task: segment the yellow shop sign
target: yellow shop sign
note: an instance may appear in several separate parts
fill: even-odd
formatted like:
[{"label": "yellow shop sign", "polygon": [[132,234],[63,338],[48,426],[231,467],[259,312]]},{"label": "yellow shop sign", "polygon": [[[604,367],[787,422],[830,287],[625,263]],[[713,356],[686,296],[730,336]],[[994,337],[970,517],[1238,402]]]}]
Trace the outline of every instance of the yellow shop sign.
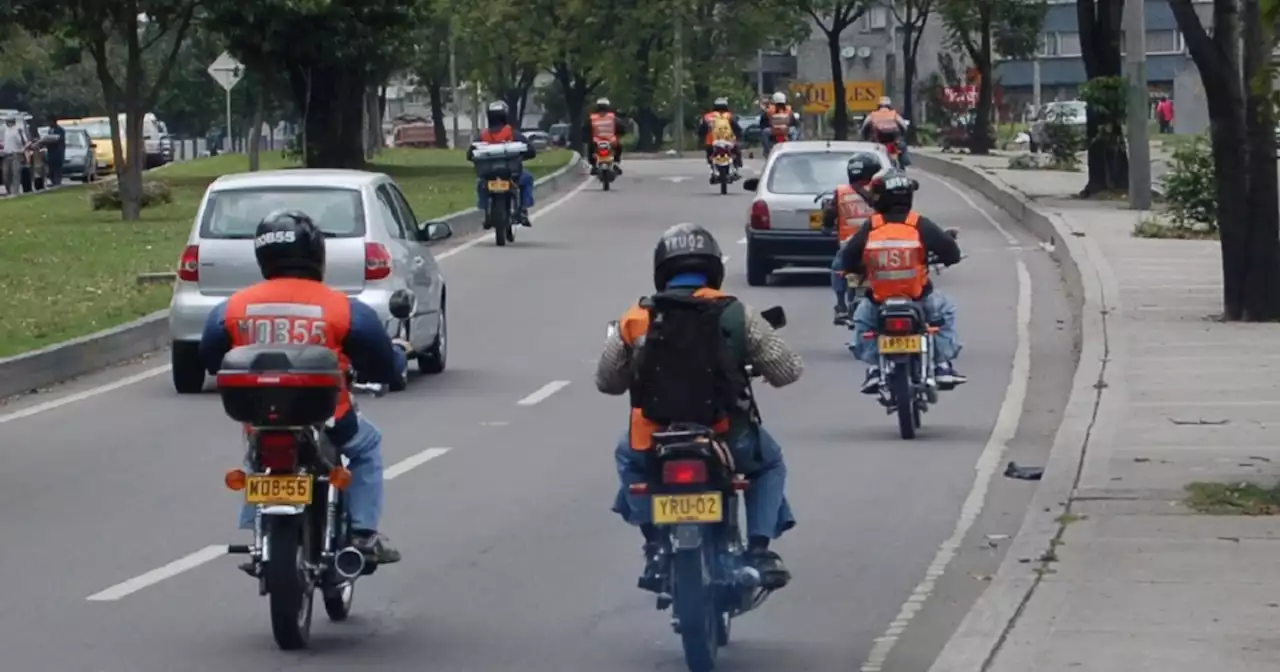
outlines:
[{"label": "yellow shop sign", "polygon": [[[829,82],[793,83],[791,89],[793,99],[803,96],[804,100],[803,111],[809,114],[824,114],[834,106],[834,83]],[[844,81],[847,108],[851,112],[868,112],[875,109],[884,89],[882,81]]]}]

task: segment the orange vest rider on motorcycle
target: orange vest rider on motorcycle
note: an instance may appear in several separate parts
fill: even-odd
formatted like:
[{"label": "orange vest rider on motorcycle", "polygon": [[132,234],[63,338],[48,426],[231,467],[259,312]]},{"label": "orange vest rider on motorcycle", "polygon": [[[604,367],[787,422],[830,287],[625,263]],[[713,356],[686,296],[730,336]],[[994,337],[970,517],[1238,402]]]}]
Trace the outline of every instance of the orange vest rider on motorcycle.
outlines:
[{"label": "orange vest rider on motorcycle", "polygon": [[939,327],[935,340],[936,379],[940,385],[954,386],[966,381],[950,363],[961,350],[955,332],[955,306],[943,295],[935,290],[929,276],[930,254],[934,263],[950,266],[961,261],[960,249],[954,237],[934,222],[913,209],[913,197],[919,184],[900,171],[890,170],[872,182],[873,207],[875,212],[849,240],[840,253],[840,271],[863,275],[869,300],[859,302],[852,319],[855,331],[854,354],[872,366],[863,387],[864,394],[878,391],[879,358],[876,338],[861,338],[861,334],[876,331],[880,303],[891,298],[903,298],[920,302],[930,323]]},{"label": "orange vest rider on motorcycle", "polygon": [[[405,375],[407,342],[394,345],[374,309],[324,284],[326,237],[305,212],[278,211],[268,214],[257,227],[254,240],[255,255],[265,281],[237,292],[210,313],[198,349],[206,370],[214,375],[221,367],[224,356],[235,347],[254,345],[281,346],[318,345],[335,351],[344,370],[353,366],[368,381],[391,384]],[[348,390],[343,389],[330,427],[325,431],[328,438],[348,458],[352,479],[347,491],[352,525],[357,547],[381,564],[397,562],[401,555],[377,532],[383,499],[382,480],[381,435],[369,420],[355,412]],[[239,521],[242,529],[252,529],[254,509],[246,504]],[[251,563],[243,570],[253,571]]]},{"label": "orange vest rider on motorcycle", "polygon": [[730,111],[728,99],[724,97],[719,97],[713,103],[713,109],[705,114],[700,121],[697,133],[702,137],[707,160],[710,165],[712,158],[713,146],[717,141],[733,143],[732,151],[735,168],[740,168],[742,164],[741,152],[739,142],[743,135],[743,131],[735,115]]},{"label": "orange vest rider on motorcycle", "polygon": [[[875,178],[884,168],[878,154],[864,151],[856,153],[847,161],[846,170],[848,183],[837,186],[833,197],[824,203],[823,216],[823,230],[827,232],[834,231],[842,247],[846,244],[874,212],[871,205],[875,197],[868,189]],[[841,254],[837,251],[832,264],[832,288],[836,296],[833,324],[841,325],[847,324],[849,317],[847,302],[847,281],[842,270]]]},{"label": "orange vest rider on motorcycle", "polygon": [[620,165],[623,152],[620,137],[626,134],[626,127],[622,124],[614,111],[608,98],[602,97],[596,100],[596,110],[590,115],[587,126],[586,135],[591,139],[586,151],[592,175],[597,175],[596,163],[597,159],[596,145],[600,142],[607,142],[611,144],[613,150],[614,170],[616,174],[621,175],[622,171]]}]

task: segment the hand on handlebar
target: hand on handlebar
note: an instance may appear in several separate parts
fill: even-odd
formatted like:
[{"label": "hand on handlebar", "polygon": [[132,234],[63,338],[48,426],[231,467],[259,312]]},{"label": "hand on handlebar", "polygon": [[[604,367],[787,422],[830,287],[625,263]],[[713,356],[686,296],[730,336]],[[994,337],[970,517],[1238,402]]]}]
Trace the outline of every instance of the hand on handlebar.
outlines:
[{"label": "hand on handlebar", "polygon": [[412,349],[412,345],[406,340],[398,338],[392,339],[393,345],[400,348],[404,352],[408,352]]}]

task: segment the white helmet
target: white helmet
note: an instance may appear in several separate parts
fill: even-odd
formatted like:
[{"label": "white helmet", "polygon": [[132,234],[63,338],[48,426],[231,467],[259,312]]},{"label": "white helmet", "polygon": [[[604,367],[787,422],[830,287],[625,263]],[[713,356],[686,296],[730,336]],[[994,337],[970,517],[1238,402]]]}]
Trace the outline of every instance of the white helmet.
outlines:
[{"label": "white helmet", "polygon": [[780,91],[773,93],[772,99],[772,103],[777,104],[786,104],[788,101],[788,97],[786,93]]},{"label": "white helmet", "polygon": [[887,108],[892,108],[892,103],[891,99],[887,96],[882,96],[879,100],[878,107]]},{"label": "white helmet", "polygon": [[494,101],[489,104],[487,110],[493,112],[501,112],[505,114],[509,112],[509,106],[503,101]]},{"label": "white helmet", "polygon": [[609,107],[611,105],[610,100],[606,97],[601,97],[596,100],[596,106]]}]

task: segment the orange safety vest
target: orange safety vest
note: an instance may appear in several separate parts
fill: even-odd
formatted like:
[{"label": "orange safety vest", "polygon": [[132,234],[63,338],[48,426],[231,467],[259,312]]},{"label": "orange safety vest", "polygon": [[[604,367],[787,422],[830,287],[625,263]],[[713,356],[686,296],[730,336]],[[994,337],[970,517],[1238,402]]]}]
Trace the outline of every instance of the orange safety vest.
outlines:
[{"label": "orange safety vest", "polygon": [[774,136],[779,139],[785,138],[788,134],[792,124],[793,116],[792,106],[786,105],[783,110],[773,109],[769,112],[770,129]]},{"label": "orange safety vest", "polygon": [[514,142],[515,138],[515,132],[512,126],[508,124],[503,126],[495,131],[487,128],[482,130],[480,134],[481,141],[485,143],[505,143]]},{"label": "orange safety vest", "polygon": [[617,133],[617,124],[616,115],[612,112],[606,113],[593,113],[590,117],[590,122],[593,141],[606,140],[612,142],[616,139]]},{"label": "orange safety vest", "polygon": [[715,122],[722,118],[732,123],[733,115],[729,112],[724,112],[712,111],[705,114],[703,118],[708,125],[708,131],[704,138],[704,145],[711,146],[716,140],[714,133]]},{"label": "orange safety vest", "polygon": [[895,133],[900,130],[898,114],[893,110],[881,108],[871,112],[868,116],[868,121],[873,128],[880,132],[891,133]]},{"label": "orange safety vest", "polygon": [[[637,305],[628,309],[619,322],[619,333],[624,343],[634,352],[636,346],[648,332],[649,324],[649,311]],[[652,435],[662,427],[645,417],[640,408],[631,408],[629,430],[631,448],[638,451],[646,451],[652,448]],[[718,298],[728,296],[715,289],[704,287],[695,291],[693,296],[701,298]],[[730,428],[729,417],[718,421],[711,429],[722,435],[728,433]]]},{"label": "orange safety vest", "polygon": [[[337,353],[344,380],[351,363],[342,349],[351,325],[350,301],[347,295],[316,281],[293,278],[278,278],[264,281],[235,293],[228,299],[224,322],[233,347],[252,345],[322,345]],[[353,409],[349,391],[344,383],[334,417],[341,418]]]},{"label": "orange safety vest", "polygon": [[919,213],[911,211],[904,222],[889,222],[878,212],[871,217],[871,229],[863,255],[863,264],[866,272],[865,281],[877,301],[900,297],[914,300],[920,298],[928,280],[927,252],[920,237],[918,226],[920,217]]},{"label": "orange safety vest", "polygon": [[839,185],[836,190],[834,199],[836,207],[837,221],[837,233],[838,239],[842,244],[854,235],[861,227],[863,222],[874,214],[874,210],[855,190],[851,185]]}]

